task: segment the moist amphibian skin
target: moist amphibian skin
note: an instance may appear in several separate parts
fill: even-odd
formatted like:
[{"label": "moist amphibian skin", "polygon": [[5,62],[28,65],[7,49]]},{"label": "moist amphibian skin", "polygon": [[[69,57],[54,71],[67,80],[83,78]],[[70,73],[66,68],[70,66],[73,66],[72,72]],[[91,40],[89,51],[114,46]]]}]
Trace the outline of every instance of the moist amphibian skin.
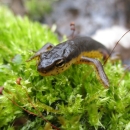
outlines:
[{"label": "moist amphibian skin", "polygon": [[104,87],[108,88],[109,86],[109,82],[107,77],[105,73],[102,65],[98,59],[102,59],[103,58],[103,54],[104,50],[106,55],[107,53],[109,56],[109,52],[105,46],[100,43],[89,37],[76,37],[74,38],[61,43],[56,46],[53,45],[49,43],[46,44],[31,57],[28,61],[29,61],[37,57],[38,57],[38,64],[37,69],[39,73],[43,76],[47,76],[56,75],[66,70],[73,64],[82,64],[82,63],[86,64],[90,64],[94,66],[96,70],[97,75],[104,86]]}]

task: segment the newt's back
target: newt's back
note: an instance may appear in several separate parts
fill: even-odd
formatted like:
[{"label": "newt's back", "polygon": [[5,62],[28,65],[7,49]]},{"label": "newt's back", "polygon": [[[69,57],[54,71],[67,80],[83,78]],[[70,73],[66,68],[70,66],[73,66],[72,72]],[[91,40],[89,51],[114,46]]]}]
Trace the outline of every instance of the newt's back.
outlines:
[{"label": "newt's back", "polygon": [[96,51],[101,50],[105,50],[109,55],[109,52],[107,48],[103,45],[97,41],[89,37],[77,37],[69,41],[74,41],[75,45],[76,46],[80,49],[79,50],[83,51],[87,51],[90,52],[88,51],[98,50]]}]

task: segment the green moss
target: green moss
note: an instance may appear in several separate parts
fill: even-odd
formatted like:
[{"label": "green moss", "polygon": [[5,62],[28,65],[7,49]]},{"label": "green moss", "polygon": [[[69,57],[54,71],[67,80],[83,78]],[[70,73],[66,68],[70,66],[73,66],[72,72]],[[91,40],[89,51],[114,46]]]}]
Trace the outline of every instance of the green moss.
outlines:
[{"label": "green moss", "polygon": [[[113,66],[109,61],[104,67],[105,71],[107,74],[110,81],[110,89],[104,89],[103,85],[99,82],[92,66],[82,65],[74,65],[69,69],[63,73],[55,76],[45,77],[40,76],[36,70],[36,61],[28,62],[25,61],[33,54],[30,50],[37,50],[41,47],[47,42],[58,44],[58,40],[56,34],[53,33],[50,28],[45,25],[41,25],[38,23],[33,23],[26,18],[15,17],[11,14],[7,8],[0,7],[0,22],[1,20],[0,29],[0,51],[1,49],[0,58],[0,72],[1,76],[0,81],[0,86],[4,86],[4,90],[3,95],[0,96],[0,128],[7,129],[20,129],[25,130],[35,129],[39,130],[43,129],[51,129],[50,123],[61,129],[68,130],[92,130],[94,129],[101,130],[105,129],[110,130],[129,130],[130,126],[130,88],[129,83],[130,75],[128,72],[120,82],[120,80],[124,73],[120,62],[116,63]],[[24,118],[24,124],[17,126],[16,120]],[[16,84],[16,80],[20,77],[22,78],[21,85]],[[51,123],[46,122],[43,118],[47,119]],[[41,114],[43,115],[41,118]]]}]

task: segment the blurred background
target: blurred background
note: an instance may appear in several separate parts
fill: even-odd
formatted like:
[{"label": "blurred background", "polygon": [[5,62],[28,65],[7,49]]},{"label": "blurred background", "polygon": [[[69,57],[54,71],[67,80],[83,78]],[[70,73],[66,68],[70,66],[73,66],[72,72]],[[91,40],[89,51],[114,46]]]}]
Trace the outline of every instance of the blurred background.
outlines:
[{"label": "blurred background", "polygon": [[[37,21],[41,23],[42,24],[46,24],[51,27],[55,25],[56,29],[55,33],[56,32],[60,38],[64,35],[68,36],[71,35],[72,31],[70,29],[70,23],[74,21],[76,29],[75,35],[79,35],[90,36],[102,43],[107,47],[107,48],[112,49],[120,38],[129,30],[130,26],[130,0],[98,0],[43,0],[0,0],[0,6],[8,6],[12,11],[15,15],[19,15],[23,17],[26,16],[33,21]],[[127,33],[121,40],[119,45],[116,47],[115,51],[116,51],[120,52],[123,63],[127,65],[130,65],[130,33]]]}]

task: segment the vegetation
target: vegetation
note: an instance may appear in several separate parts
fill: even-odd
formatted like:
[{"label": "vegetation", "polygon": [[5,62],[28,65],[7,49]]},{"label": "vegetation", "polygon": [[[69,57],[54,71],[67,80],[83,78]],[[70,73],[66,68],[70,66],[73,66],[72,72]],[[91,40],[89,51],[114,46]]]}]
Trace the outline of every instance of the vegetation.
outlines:
[{"label": "vegetation", "polygon": [[35,0],[25,0],[25,5],[28,11],[28,15],[31,19],[35,20],[39,20],[43,19],[43,17],[46,13],[50,13],[51,11],[51,9],[52,3],[55,1],[51,0],[53,1],[49,0],[37,0],[39,1]]},{"label": "vegetation", "polygon": [[3,130],[35,130],[47,130],[52,129],[75,130],[117,130],[130,130],[130,85],[130,73],[126,73],[122,79],[120,78],[124,75],[124,71],[122,67],[120,62],[116,63],[113,65],[109,61],[104,67],[110,81],[110,89],[105,89],[101,83],[97,79],[93,70],[93,66],[81,65],[74,65],[69,69],[63,73],[55,76],[44,77],[40,76],[36,70],[36,61],[26,62],[27,59],[33,54],[32,50],[37,50],[43,46],[46,42],[50,42],[56,45],[59,42],[56,35],[51,30],[48,26],[44,25],[43,26],[38,23],[33,23],[26,18],[22,19],[21,17],[14,17],[12,13],[6,8],[0,7],[0,22],[1,20],[0,29],[0,76],[1,74],[0,82],[0,86],[4,87],[3,93],[0,97],[0,128]]}]

